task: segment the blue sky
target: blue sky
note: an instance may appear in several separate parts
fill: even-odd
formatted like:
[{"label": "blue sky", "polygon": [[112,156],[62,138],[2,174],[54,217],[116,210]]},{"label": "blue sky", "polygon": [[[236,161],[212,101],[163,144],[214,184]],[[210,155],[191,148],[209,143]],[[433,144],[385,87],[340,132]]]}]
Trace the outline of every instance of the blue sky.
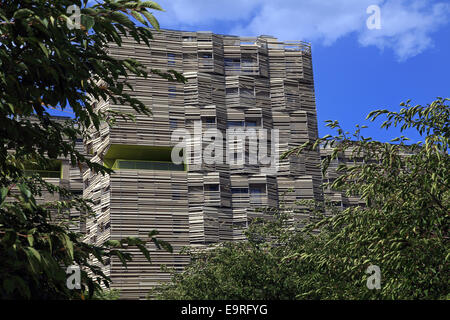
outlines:
[{"label": "blue sky", "polygon": [[[363,120],[371,110],[382,108],[400,110],[399,103],[411,99],[413,104],[425,104],[433,101],[438,96],[450,98],[450,1],[446,0],[296,0],[161,0],[157,2],[167,11],[155,14],[163,28],[192,31],[211,31],[217,33],[245,36],[272,35],[282,40],[304,40],[312,43],[317,108],[320,136],[329,133],[323,122],[328,119],[339,120],[346,130],[351,131],[356,123],[369,125],[364,135],[385,141],[399,135],[398,131],[387,131],[378,129],[381,122],[369,123]],[[366,21],[372,15],[365,12],[370,5],[376,5],[380,7],[381,29],[367,29]],[[406,133],[414,141],[421,140],[414,133]]]}]

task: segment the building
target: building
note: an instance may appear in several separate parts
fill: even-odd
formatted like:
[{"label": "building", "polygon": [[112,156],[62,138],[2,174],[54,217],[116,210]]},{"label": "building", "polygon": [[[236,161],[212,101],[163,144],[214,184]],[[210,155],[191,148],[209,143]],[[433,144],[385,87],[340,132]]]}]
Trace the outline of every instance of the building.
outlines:
[{"label": "building", "polygon": [[[69,158],[61,155],[58,158],[51,161],[49,166],[45,168],[29,163],[24,163],[25,175],[39,174],[47,182],[59,187],[64,188],[77,196],[83,195],[83,177],[79,167],[71,165]],[[85,228],[84,220],[80,218],[80,212],[73,208],[70,211],[57,213],[51,216],[52,221],[59,222],[63,219],[70,220],[69,229],[74,232],[84,232]],[[64,200],[68,200],[58,193],[51,193],[44,189],[39,197],[36,194],[35,199],[40,203]],[[62,124],[68,121],[72,122],[73,118],[60,116],[52,116],[52,121]],[[82,139],[77,139],[75,143],[75,149],[79,152],[84,153],[84,145]],[[33,123],[39,123],[37,116],[31,116],[26,119]],[[19,191],[16,188],[12,189],[17,192]],[[49,211],[54,212],[53,209]]]},{"label": "building", "polygon": [[[340,174],[337,170],[340,165],[343,165],[349,168],[353,165],[361,165],[363,162],[362,158],[357,158],[353,153],[351,147],[344,152],[340,152],[335,159],[331,160],[330,164],[327,171],[323,176],[323,183],[332,183],[338,178]],[[353,195],[346,195],[346,193],[341,191],[333,190],[325,186],[323,189],[324,194],[324,198],[329,201],[335,206],[339,207],[342,209],[346,208],[350,206],[363,206],[364,202],[359,196]],[[321,146],[320,149],[321,160],[327,157],[331,157],[333,152],[333,148],[329,146]]]},{"label": "building", "polygon": [[[88,170],[83,173],[84,197],[94,200],[96,217],[86,224],[86,242],[100,244],[106,240],[132,236],[147,239],[147,234],[155,229],[160,232],[159,237],[170,242],[174,248],[174,255],[150,247],[152,260],[151,265],[138,250],[130,249],[133,259],[126,270],[115,257],[104,266],[105,273],[113,279],[112,287],[120,289],[122,298],[145,298],[149,290],[160,282],[169,280],[170,275],[160,270],[161,263],[180,271],[189,261],[189,257],[178,253],[185,246],[202,246],[222,241],[233,241],[243,239],[243,230],[251,218],[259,214],[255,209],[259,207],[276,207],[282,202],[291,203],[299,199],[322,199],[319,151],[311,152],[284,160],[266,163],[249,161],[254,150],[249,139],[238,137],[232,141],[228,140],[230,130],[257,131],[268,130],[267,141],[258,135],[257,142],[267,142],[267,159],[274,159],[280,154],[307,141],[317,139],[317,121],[310,45],[303,42],[281,42],[270,36],[247,38],[214,34],[209,32],[187,32],[163,30],[154,33],[150,48],[125,38],[121,47],[111,45],[108,53],[117,58],[133,57],[149,68],[164,70],[173,69],[183,74],[187,80],[186,84],[170,82],[154,74],[148,78],[130,78],[135,90],[129,93],[144,102],[152,111],[152,116],[136,115],[136,122],[118,120],[112,128],[104,123],[86,144],[93,161],[102,162],[116,171],[108,176],[97,175]],[[222,135],[219,146],[211,155],[215,157],[220,150],[231,159],[243,159],[244,163],[228,161],[210,163],[194,151],[199,144],[204,149],[211,142],[203,136],[208,129],[214,129]],[[176,144],[172,135],[177,129],[188,130],[194,137],[185,145],[193,148],[183,150],[184,164],[173,162],[172,153]],[[96,109],[104,111],[112,110],[136,114],[130,107],[115,104],[110,101],[96,101]],[[257,144],[258,153],[263,145]]]}]

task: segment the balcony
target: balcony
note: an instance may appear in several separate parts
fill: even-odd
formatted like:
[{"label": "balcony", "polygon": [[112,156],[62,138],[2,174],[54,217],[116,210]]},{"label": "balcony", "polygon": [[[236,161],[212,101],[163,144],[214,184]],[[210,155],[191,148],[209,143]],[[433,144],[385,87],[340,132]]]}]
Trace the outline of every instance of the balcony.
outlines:
[{"label": "balcony", "polygon": [[184,164],[175,164],[171,162],[155,161],[143,161],[121,160],[117,159],[112,168],[114,170],[132,169],[139,170],[154,170],[177,171],[185,171],[185,167]]}]

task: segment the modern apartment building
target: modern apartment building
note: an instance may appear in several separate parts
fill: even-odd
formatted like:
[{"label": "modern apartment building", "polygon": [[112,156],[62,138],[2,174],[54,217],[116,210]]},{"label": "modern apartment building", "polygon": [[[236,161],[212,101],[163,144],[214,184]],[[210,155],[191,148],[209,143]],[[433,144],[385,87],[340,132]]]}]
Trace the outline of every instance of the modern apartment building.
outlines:
[{"label": "modern apartment building", "polygon": [[[126,270],[116,258],[107,262],[104,268],[113,281],[112,287],[120,289],[122,298],[145,298],[149,290],[160,282],[169,280],[170,275],[160,270],[162,263],[179,271],[189,262],[189,257],[179,253],[184,246],[203,246],[221,241],[243,240],[243,231],[252,217],[260,215],[255,208],[264,207],[278,208],[281,202],[291,203],[300,199],[322,199],[319,152],[311,152],[279,161],[278,155],[309,140],[317,138],[317,121],[310,45],[303,42],[281,42],[270,36],[251,38],[213,34],[209,32],[187,32],[163,30],[154,33],[150,48],[125,38],[121,47],[110,46],[109,53],[118,58],[133,57],[151,69],[176,70],[185,76],[187,83],[169,82],[154,74],[148,78],[130,78],[135,90],[128,93],[144,102],[152,111],[152,116],[138,115],[130,107],[115,104],[111,101],[97,101],[96,108],[104,111],[111,110],[135,114],[136,122],[118,120],[112,128],[105,124],[86,144],[93,161],[101,162],[114,169],[115,173],[107,176],[97,175],[88,170],[83,173],[84,196],[94,201],[96,217],[86,224],[86,241],[99,244],[106,240],[134,236],[146,239],[149,232],[155,229],[160,232],[159,237],[170,242],[174,248],[174,254],[157,250],[149,245],[152,259],[151,265],[138,250],[130,249],[133,259]],[[187,141],[183,153],[184,163],[176,163],[171,154],[177,142],[172,135],[181,129],[189,132],[193,138]],[[238,132],[257,132],[257,154],[266,147],[268,161],[251,162],[254,151],[251,140],[238,135],[231,141],[229,131]],[[223,155],[224,161],[208,161],[206,150],[213,140],[207,133],[210,128],[221,134],[213,142],[219,145],[209,156]],[[259,135],[263,128],[268,131],[266,136]]]},{"label": "modern apartment building", "polygon": [[[332,160],[327,171],[324,175],[323,180],[324,183],[332,183],[335,179],[339,177],[339,173],[337,170],[340,165],[344,165],[350,167],[355,164],[359,166],[362,162],[362,160],[354,157],[351,149],[349,149],[344,152],[339,153],[336,159]],[[354,195],[346,195],[345,192],[333,190],[323,187],[324,197],[327,201],[331,201],[335,206],[339,206],[342,208],[346,208],[350,206],[363,206],[365,202],[359,198],[361,197]],[[333,148],[329,146],[321,146],[320,151],[321,159],[325,159],[324,158],[332,155]]]}]

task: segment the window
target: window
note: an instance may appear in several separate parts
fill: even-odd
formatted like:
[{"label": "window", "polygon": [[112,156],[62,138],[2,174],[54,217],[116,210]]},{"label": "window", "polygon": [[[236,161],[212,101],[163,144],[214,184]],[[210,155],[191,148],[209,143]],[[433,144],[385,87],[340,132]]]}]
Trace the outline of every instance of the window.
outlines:
[{"label": "window", "polygon": [[257,118],[249,118],[245,120],[245,126],[248,127],[259,127],[261,124],[261,119]]},{"label": "window", "polygon": [[173,86],[169,86],[168,91],[168,96],[171,97],[176,97],[176,93],[177,91],[175,87]]},{"label": "window", "polygon": [[203,187],[201,186],[189,186],[188,188],[188,192],[189,194],[198,193],[203,193]]},{"label": "window", "polygon": [[[172,147],[166,146],[156,146],[134,145],[126,145],[112,144],[104,157],[104,165],[115,170],[131,169],[140,170],[160,170],[181,171],[185,171],[185,167],[184,164],[176,164],[172,162]],[[180,156],[184,156],[181,153],[180,151]]]},{"label": "window", "polygon": [[204,189],[205,187],[205,191],[210,191],[214,192],[219,191],[219,184],[205,184]]},{"label": "window", "polygon": [[250,67],[254,65],[256,61],[256,59],[250,54],[242,54],[241,57],[241,62],[243,67]]},{"label": "window", "polygon": [[182,38],[183,42],[194,42],[196,41],[196,37],[188,36],[183,36]]},{"label": "window", "polygon": [[254,97],[254,89],[246,88],[240,88],[240,96],[244,97],[248,97],[249,98]]},{"label": "window", "polygon": [[239,93],[239,88],[235,87],[236,88],[226,88],[226,95],[238,95]]},{"label": "window", "polygon": [[148,170],[154,170],[177,171],[185,171],[184,164],[175,164],[170,162],[158,161],[145,161],[123,160],[116,160],[113,167],[115,169],[125,169]]},{"label": "window", "polygon": [[261,90],[256,90],[256,97],[261,98],[270,98],[270,93],[269,91]]},{"label": "window", "polygon": [[225,69],[228,71],[239,71],[240,69],[240,58],[225,58],[224,61]]},{"label": "window", "polygon": [[171,119],[169,120],[170,124],[170,128],[172,129],[176,129],[177,127],[177,120]]},{"label": "window", "polygon": [[233,194],[242,194],[240,195],[248,194],[248,188],[231,188],[232,195]]},{"label": "window", "polygon": [[250,185],[249,192],[250,190],[250,203],[253,204],[261,204],[264,197],[265,197],[266,193],[266,185],[264,184],[253,184],[255,185]]},{"label": "window", "polygon": [[171,53],[167,53],[168,64],[171,65],[175,65],[175,54]]},{"label": "window", "polygon": [[204,124],[205,124],[206,127],[215,127],[216,122],[216,118],[214,117],[203,117],[202,119]]},{"label": "window", "polygon": [[227,121],[227,127],[243,127],[244,125],[244,121]]}]

